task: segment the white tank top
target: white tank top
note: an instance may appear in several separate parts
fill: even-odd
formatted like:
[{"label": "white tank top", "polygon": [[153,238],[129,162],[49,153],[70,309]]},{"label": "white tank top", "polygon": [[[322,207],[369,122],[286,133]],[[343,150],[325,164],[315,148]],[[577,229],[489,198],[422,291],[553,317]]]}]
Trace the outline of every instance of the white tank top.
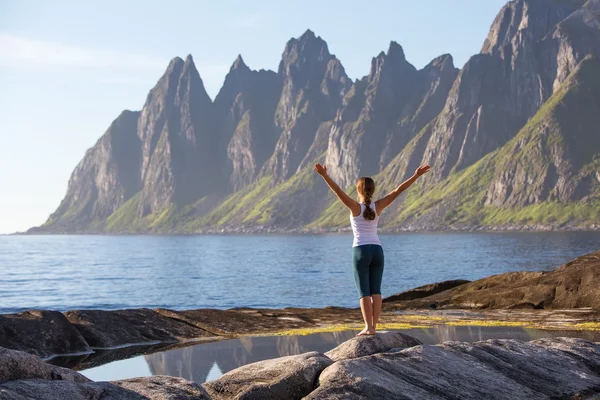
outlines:
[{"label": "white tank top", "polygon": [[375,220],[368,220],[364,218],[363,213],[366,207],[365,203],[360,203],[361,211],[359,215],[355,218],[350,212],[350,218],[353,234],[354,234],[353,247],[369,244],[381,245],[377,232],[377,228],[379,217],[376,212],[375,203],[371,202],[370,207],[376,214]]}]

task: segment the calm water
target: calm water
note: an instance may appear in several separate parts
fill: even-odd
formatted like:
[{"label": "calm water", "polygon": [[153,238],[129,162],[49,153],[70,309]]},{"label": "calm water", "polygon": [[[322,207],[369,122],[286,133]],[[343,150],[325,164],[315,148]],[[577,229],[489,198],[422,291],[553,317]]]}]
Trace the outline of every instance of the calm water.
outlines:
[{"label": "calm water", "polygon": [[[357,299],[351,268],[351,235],[267,235],[245,236],[225,235],[203,236],[0,236],[0,314],[30,309],[116,309],[136,307],[162,307],[176,309],[251,307],[285,307],[357,306]],[[385,267],[382,291],[385,296],[428,283],[450,279],[474,279],[509,271],[552,269],[569,260],[600,248],[600,232],[575,232],[571,233],[462,233],[381,235],[385,254]]]},{"label": "calm water", "polygon": [[[98,367],[83,370],[82,374],[95,381],[108,381],[142,376],[163,375],[180,377],[200,383],[216,379],[224,373],[244,365],[258,361],[313,351],[325,352],[355,336],[355,331],[324,333],[305,336],[275,337],[252,337],[202,344],[144,355],[109,363]],[[403,330],[403,332],[419,339],[425,344],[435,344],[450,340],[457,340],[470,342],[491,339],[517,339],[527,341],[546,337],[569,336],[595,341],[600,340],[600,333],[596,331],[549,331],[516,327],[475,327],[441,326],[431,328]]]}]

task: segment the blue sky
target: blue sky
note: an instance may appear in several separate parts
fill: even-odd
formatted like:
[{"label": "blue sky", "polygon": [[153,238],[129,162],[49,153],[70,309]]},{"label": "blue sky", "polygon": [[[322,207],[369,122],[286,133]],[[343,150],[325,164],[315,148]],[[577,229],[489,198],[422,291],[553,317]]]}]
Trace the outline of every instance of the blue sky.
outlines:
[{"label": "blue sky", "polygon": [[387,48],[392,39],[402,45],[408,60],[419,68],[441,54],[450,53],[460,69],[472,54],[478,53],[494,18],[506,0],[426,0],[340,1],[336,0],[264,1],[120,0],[87,1],[73,0],[2,0],[0,8],[0,234],[21,231],[44,222],[56,208],[65,193],[71,172],[84,155],[123,109],[141,110],[147,93],[157,81],[171,58],[192,54],[209,95],[214,98],[236,56],[240,53],[252,69],[276,69],[286,42],[309,28],[328,42],[330,51],[340,59],[350,77],[358,78],[368,73],[371,58]]}]

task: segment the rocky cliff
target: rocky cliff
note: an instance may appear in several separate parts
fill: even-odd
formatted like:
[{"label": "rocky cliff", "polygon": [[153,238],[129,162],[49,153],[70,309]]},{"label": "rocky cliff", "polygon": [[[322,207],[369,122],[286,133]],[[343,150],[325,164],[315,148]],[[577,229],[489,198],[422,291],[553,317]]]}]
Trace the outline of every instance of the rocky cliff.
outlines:
[{"label": "rocky cliff", "polygon": [[86,154],[73,173],[64,199],[45,224],[29,232],[184,232],[337,229],[347,227],[347,214],[312,170],[314,162],[325,162],[333,178],[350,191],[357,176],[375,175],[380,194],[400,184],[419,164],[430,163],[433,171],[394,204],[381,221],[384,230],[479,229],[597,229],[600,224],[598,189],[600,182],[600,139],[598,135],[600,52],[600,0],[512,0],[499,12],[481,49],[458,71],[450,55],[441,55],[420,71],[408,62],[401,46],[392,41],[387,51],[373,57],[369,74],[352,82],[324,40],[309,30],[286,44],[278,71],[251,70],[239,55],[214,102],[208,96],[190,55],[185,61],[176,57],[151,91],[141,112],[124,111]]}]

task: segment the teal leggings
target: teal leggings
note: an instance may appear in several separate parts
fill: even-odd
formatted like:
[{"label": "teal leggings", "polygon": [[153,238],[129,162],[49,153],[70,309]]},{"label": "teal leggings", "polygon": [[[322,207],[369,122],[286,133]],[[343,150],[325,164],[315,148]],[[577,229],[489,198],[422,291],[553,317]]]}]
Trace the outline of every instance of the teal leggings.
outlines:
[{"label": "teal leggings", "polygon": [[377,294],[381,295],[381,285],[384,266],[384,254],[381,245],[369,244],[360,246],[353,247],[353,259],[354,275],[358,293],[360,298]]}]

